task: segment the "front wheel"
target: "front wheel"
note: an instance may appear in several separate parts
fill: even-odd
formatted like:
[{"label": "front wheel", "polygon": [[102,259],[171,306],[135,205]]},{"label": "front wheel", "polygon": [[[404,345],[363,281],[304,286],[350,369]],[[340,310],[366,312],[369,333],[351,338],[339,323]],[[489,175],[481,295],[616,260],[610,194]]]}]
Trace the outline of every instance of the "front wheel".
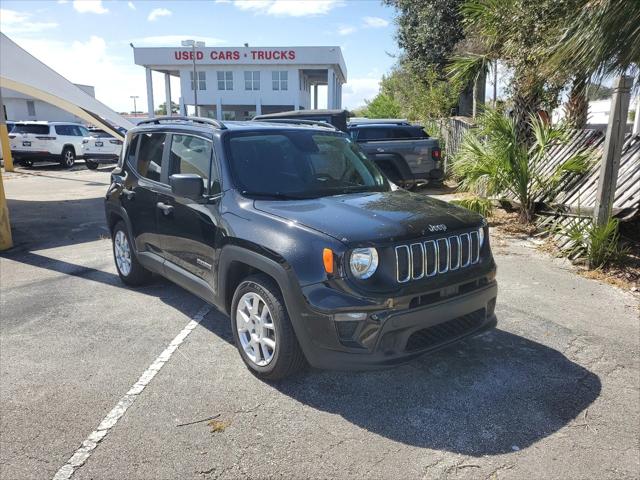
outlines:
[{"label": "front wheel", "polygon": [[120,221],[115,226],[112,232],[113,248],[113,253],[117,271],[119,276],[124,283],[131,286],[138,286],[147,283],[151,277],[151,273],[140,264],[137,259],[124,223]]},{"label": "front wheel", "polygon": [[233,299],[231,313],[232,329],[236,345],[243,360],[252,373],[265,380],[276,380],[292,375],[303,368],[306,362],[296,337],[279,288],[271,278],[265,275],[256,275],[247,278],[237,287]]},{"label": "front wheel", "polygon": [[75,153],[73,149],[69,147],[65,147],[62,152],[62,156],[61,163],[63,167],[68,168],[72,168],[75,163]]}]

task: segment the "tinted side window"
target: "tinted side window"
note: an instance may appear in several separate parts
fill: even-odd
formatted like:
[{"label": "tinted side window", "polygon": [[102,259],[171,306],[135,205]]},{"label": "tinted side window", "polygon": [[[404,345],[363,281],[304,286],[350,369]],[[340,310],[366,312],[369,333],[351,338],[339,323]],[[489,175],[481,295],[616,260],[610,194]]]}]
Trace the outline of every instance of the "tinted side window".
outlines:
[{"label": "tinted side window", "polygon": [[388,135],[389,131],[387,128],[363,128],[359,130],[358,137],[358,141],[367,141],[382,140],[386,139],[390,136]]},{"label": "tinted side window", "polygon": [[152,180],[159,182],[161,181],[161,176],[163,152],[166,139],[166,134],[162,133],[141,133],[139,137],[140,146],[139,147],[137,162],[137,171],[143,176]]},{"label": "tinted side window", "polygon": [[[172,169],[172,173],[191,173],[199,175],[203,178],[205,191],[207,191],[212,154],[212,146],[211,142],[199,137],[188,135],[182,135],[174,134],[172,137],[170,154]],[[217,180],[217,173],[216,169],[212,169],[212,183]]]},{"label": "tinted side window", "polygon": [[65,125],[56,125],[55,128],[57,134],[60,135],[66,136],[73,135],[69,126]]},{"label": "tinted side window", "polygon": [[136,135],[131,138],[127,148],[126,159],[131,165],[135,165],[135,161],[138,143],[139,143],[139,135]]}]

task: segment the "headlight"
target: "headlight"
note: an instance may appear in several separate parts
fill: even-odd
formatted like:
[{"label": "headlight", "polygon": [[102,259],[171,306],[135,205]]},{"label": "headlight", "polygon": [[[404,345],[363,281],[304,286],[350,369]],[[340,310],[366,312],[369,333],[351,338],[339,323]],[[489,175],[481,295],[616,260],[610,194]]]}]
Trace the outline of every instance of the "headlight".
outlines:
[{"label": "headlight", "polygon": [[484,227],[480,227],[478,230],[479,242],[480,249],[483,246],[485,238],[485,231]]},{"label": "headlight", "polygon": [[372,276],[376,271],[378,264],[378,256],[376,248],[359,248],[352,251],[350,258],[350,268],[353,275],[359,279],[366,279]]}]

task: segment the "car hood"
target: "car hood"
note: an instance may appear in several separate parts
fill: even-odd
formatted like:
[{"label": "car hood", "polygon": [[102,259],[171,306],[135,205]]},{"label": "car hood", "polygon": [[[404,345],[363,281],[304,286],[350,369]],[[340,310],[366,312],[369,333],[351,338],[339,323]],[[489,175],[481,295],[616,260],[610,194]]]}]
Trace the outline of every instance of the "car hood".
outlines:
[{"label": "car hood", "polygon": [[445,231],[451,231],[479,226],[483,218],[470,211],[430,197],[399,189],[385,192],[348,194],[304,200],[255,200],[254,205],[256,209],[303,225],[331,236],[345,243],[392,242],[425,236],[436,235]]}]

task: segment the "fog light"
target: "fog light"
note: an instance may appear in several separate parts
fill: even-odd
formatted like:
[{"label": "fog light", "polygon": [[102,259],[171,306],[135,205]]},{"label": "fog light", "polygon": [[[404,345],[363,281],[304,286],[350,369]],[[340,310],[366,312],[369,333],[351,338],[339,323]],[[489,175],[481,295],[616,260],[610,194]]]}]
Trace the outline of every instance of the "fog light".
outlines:
[{"label": "fog light", "polygon": [[366,319],[367,314],[363,312],[350,312],[346,313],[340,313],[334,315],[334,321],[338,322],[347,321],[360,321]]}]

